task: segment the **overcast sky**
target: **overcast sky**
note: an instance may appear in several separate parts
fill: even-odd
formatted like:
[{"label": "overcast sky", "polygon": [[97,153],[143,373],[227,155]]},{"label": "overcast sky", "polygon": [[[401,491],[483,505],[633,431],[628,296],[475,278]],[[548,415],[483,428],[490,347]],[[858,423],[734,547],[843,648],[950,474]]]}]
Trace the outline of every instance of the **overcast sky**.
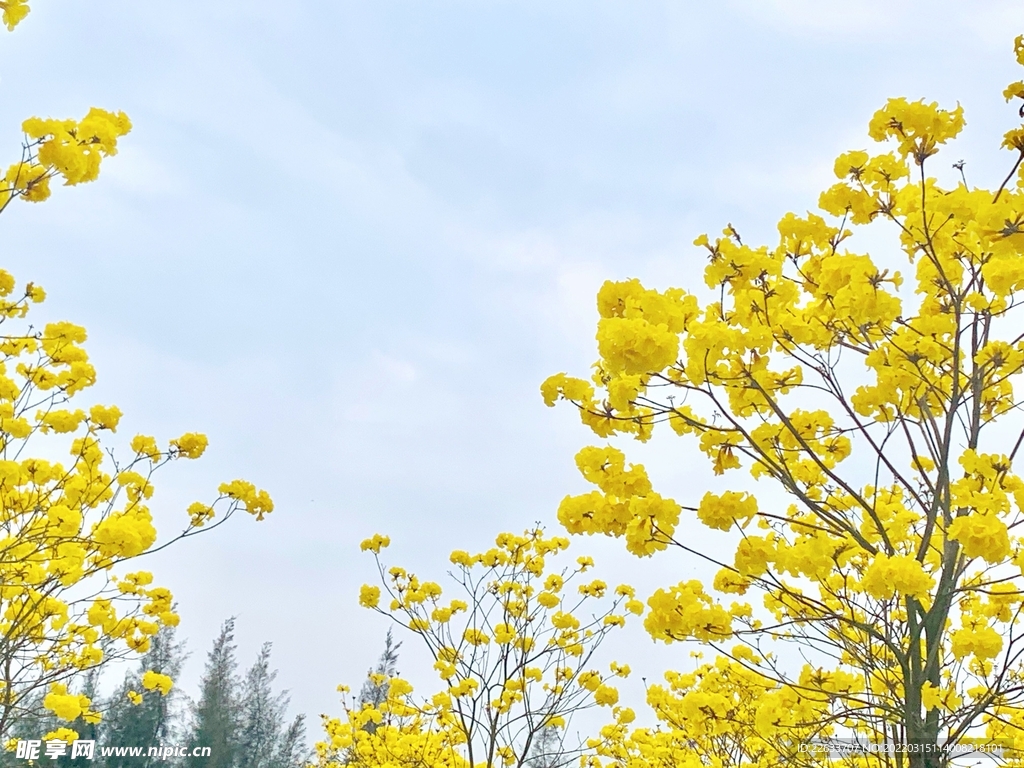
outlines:
[{"label": "overcast sky", "polygon": [[[824,2],[820,0],[620,1],[181,0],[174,2],[35,0],[30,18],[0,43],[0,145],[14,159],[24,116],[81,117],[91,105],[127,111],[136,126],[94,185],[57,190],[45,205],[18,204],[4,213],[3,267],[48,289],[36,321],[67,319],[86,325],[100,378],[92,399],[117,403],[126,414],[119,434],[207,431],[212,445],[201,462],[170,467],[158,478],[159,522],[165,534],[181,523],[187,502],[210,497],[220,480],[242,476],[271,491],[278,508],[264,524],[242,519],[152,559],[158,581],[174,589],[193,656],[182,685],[193,690],[207,646],[225,617],[236,614],[242,661],[271,640],[280,683],[292,690],[294,711],[336,711],[336,683],[358,684],[378,653],[387,624],[356,606],[358,586],[376,576],[359,540],[379,530],[393,537],[388,560],[440,577],[450,549],[484,547],[500,530],[521,530],[537,520],[557,528],[554,512],[563,495],[589,490],[575,472],[572,455],[591,440],[568,408],[545,409],[537,391],[545,375],[563,370],[584,373],[594,358],[595,292],[604,279],[636,276],[655,287],[699,284],[702,261],[692,238],[731,223],[751,242],[770,242],[781,214],[813,208],[838,152],[867,146],[866,121],[889,96],[923,97],[965,106],[968,128],[939,164],[964,158],[970,183],[996,187],[1010,160],[997,146],[1015,117],[1000,90],[1022,74],[1012,59],[1012,40],[1024,27],[1021,2]],[[689,504],[715,483],[708,468],[676,439],[626,449],[647,464],[660,491]],[[638,582],[645,591],[692,576],[696,566],[674,552],[642,563],[623,554],[620,542],[581,540],[574,547],[603,561],[610,580]],[[688,664],[683,647],[649,655],[646,636],[635,631],[623,656],[651,679],[667,664]],[[400,668],[425,682],[410,640]]]}]

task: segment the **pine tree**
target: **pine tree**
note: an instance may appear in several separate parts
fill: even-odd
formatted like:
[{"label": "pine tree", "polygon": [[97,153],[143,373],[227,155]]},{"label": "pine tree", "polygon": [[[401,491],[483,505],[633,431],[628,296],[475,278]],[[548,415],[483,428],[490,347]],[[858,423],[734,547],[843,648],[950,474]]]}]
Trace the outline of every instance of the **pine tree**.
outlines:
[{"label": "pine tree", "polygon": [[271,644],[266,642],[262,647],[256,661],[246,674],[243,682],[240,702],[239,745],[241,762],[248,768],[272,768],[283,735],[284,715],[289,700],[285,692],[274,694],[272,686],[277,674],[269,668]]},{"label": "pine tree", "polygon": [[[398,650],[402,644],[394,641],[392,631],[389,627],[385,640],[385,647],[378,661],[377,666],[369,671],[360,691],[358,699],[359,707],[370,705],[376,708],[383,704],[387,698],[389,679],[397,675]],[[369,722],[363,727],[372,734],[376,729],[376,723]]]},{"label": "pine tree", "polygon": [[305,728],[304,715],[299,715],[285,728],[285,714],[289,704],[289,698],[286,691],[275,693],[272,687],[278,673],[270,668],[271,643],[265,643],[252,667],[248,670],[243,681],[240,701],[239,768],[301,768],[306,763]]},{"label": "pine tree", "polygon": [[274,759],[273,768],[300,768],[307,764],[310,754],[306,745],[305,718],[304,714],[298,714],[285,731]]},{"label": "pine tree", "polygon": [[[395,642],[391,627],[386,634],[384,649],[375,667],[368,670],[366,679],[361,687],[357,700],[357,708],[361,709],[366,706],[378,707],[386,701],[388,691],[389,679],[398,675],[397,669],[398,651],[402,642]],[[353,749],[349,748],[341,758],[341,764],[346,765],[355,765],[360,764]],[[361,727],[372,734],[377,730],[377,723],[369,721]]]},{"label": "pine tree", "polygon": [[192,747],[209,747],[212,751],[209,757],[188,757],[185,761],[185,766],[207,768],[235,768],[239,763],[240,695],[234,639],[234,618],[226,620],[208,655],[203,676],[200,682],[199,700],[193,705],[191,725],[186,743]]},{"label": "pine tree", "polygon": [[[109,701],[104,719],[94,737],[105,746],[148,747],[174,742],[179,729],[181,693],[174,687],[166,696],[155,690],[146,690],[142,684],[142,676],[147,670],[167,675],[177,681],[185,658],[183,644],[176,641],[174,627],[163,627],[153,639],[150,648],[141,660],[137,669],[128,673]],[[162,761],[156,757],[108,756],[105,761],[106,768],[148,768],[159,765]],[[128,694],[140,695],[141,703],[133,704]]]},{"label": "pine tree", "polygon": [[[15,718],[9,735],[12,740],[26,740],[41,739],[44,734],[58,727],[56,719],[42,707],[43,692],[38,692],[24,702],[25,711]],[[5,768],[13,768],[26,765],[25,760],[16,758],[15,752],[3,750],[0,754],[0,767]]]},{"label": "pine tree", "polygon": [[[26,710],[25,715],[17,719],[11,731],[11,738],[15,740],[42,740],[45,735],[61,728],[69,728],[77,733],[80,740],[98,740],[98,724],[88,722],[81,718],[68,722],[59,719],[42,706],[42,700],[46,693],[41,691],[25,702]],[[77,678],[77,682],[69,687],[87,696],[93,701],[97,701],[97,685],[99,674],[99,667],[93,667]],[[67,754],[52,760],[44,758],[45,764],[58,768],[74,768],[78,766],[96,766],[95,762],[83,757],[71,759],[69,744]],[[25,760],[17,758],[14,752],[0,751],[0,768],[14,768],[26,765]]]},{"label": "pine tree", "polygon": [[[100,756],[98,746],[149,747],[172,744],[212,748],[210,757],[188,756],[172,765],[208,768],[303,768],[311,756],[306,744],[305,715],[297,715],[290,723],[284,718],[290,701],[286,691],[275,692],[273,685],[278,673],[270,667],[271,643],[264,644],[252,666],[238,679],[233,619],[226,620],[208,655],[197,702],[192,705],[192,721],[186,729],[182,723],[184,693],[175,687],[166,697],[155,691],[147,691],[141,683],[144,672],[152,670],[178,680],[185,658],[183,644],[176,641],[173,627],[162,628],[136,669],[130,670],[103,706],[104,719],[98,726],[79,719],[71,723],[60,721],[34,701],[30,713],[19,719],[11,734],[16,739],[38,739],[62,726],[77,731],[80,739],[96,741],[97,749],[92,759],[61,757],[51,762],[55,768],[74,768],[87,765],[97,768],[156,768],[167,760],[147,756]],[[97,701],[98,668],[81,676],[74,688]],[[0,750],[0,768],[24,765],[14,754]],[[130,693],[142,696],[140,704],[132,704]],[[393,659],[383,667],[393,672]],[[387,649],[398,648],[389,640]],[[385,650],[388,658],[393,656],[392,650]]]},{"label": "pine tree", "polygon": [[571,762],[575,762],[574,758],[566,756],[563,751],[563,735],[559,728],[551,726],[544,726],[535,733],[525,764],[529,768],[562,768]]}]

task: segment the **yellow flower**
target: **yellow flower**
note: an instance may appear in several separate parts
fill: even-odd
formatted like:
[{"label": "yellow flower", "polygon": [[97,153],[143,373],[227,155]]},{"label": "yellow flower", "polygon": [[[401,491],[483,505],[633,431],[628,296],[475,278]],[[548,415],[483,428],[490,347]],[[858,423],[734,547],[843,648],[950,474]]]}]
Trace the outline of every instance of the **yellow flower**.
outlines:
[{"label": "yellow flower", "polygon": [[191,459],[197,459],[204,453],[208,445],[208,439],[205,435],[198,433],[187,433],[176,439],[170,441],[170,445],[177,453],[180,456]]},{"label": "yellow flower", "polygon": [[463,636],[464,640],[470,644],[476,646],[480,646],[488,644],[490,641],[488,635],[481,630],[474,628],[469,628],[464,631]]},{"label": "yellow flower", "polygon": [[888,556],[880,553],[872,562],[865,571],[861,584],[866,592],[876,598],[881,599],[891,598],[896,594],[923,597],[928,594],[934,585],[934,579],[924,569],[921,563],[911,556],[905,555]]},{"label": "yellow flower", "polygon": [[556,594],[544,591],[537,595],[537,602],[543,607],[548,609],[553,608],[559,604],[560,600]]},{"label": "yellow flower", "polygon": [[628,664],[619,664],[613,661],[610,665],[611,672],[617,676],[625,678],[632,672]]},{"label": "yellow flower", "polygon": [[734,562],[737,571],[743,576],[758,577],[765,572],[769,563],[774,559],[776,552],[772,541],[764,537],[756,536],[747,536],[740,541],[735,552]]},{"label": "yellow flower", "polygon": [[2,19],[8,30],[13,31],[16,26],[27,16],[30,10],[26,0],[6,0],[3,5],[3,10]]},{"label": "yellow flower", "polygon": [[592,692],[596,691],[598,689],[602,682],[600,674],[595,671],[591,670],[582,672],[577,676],[577,683],[582,687]]},{"label": "yellow flower", "polygon": [[879,142],[891,137],[899,141],[899,150],[902,155],[912,154],[919,164],[936,151],[936,145],[944,143],[957,136],[964,126],[963,109],[959,106],[952,112],[940,109],[936,103],[927,104],[923,101],[909,102],[904,98],[889,99],[885,107],[875,113],[869,127],[869,136]]},{"label": "yellow flower", "polygon": [[91,408],[89,416],[91,421],[99,429],[106,429],[115,432],[122,415],[120,409],[115,406],[104,406],[96,405]]},{"label": "yellow flower", "polygon": [[551,619],[551,623],[555,628],[562,629],[578,629],[580,625],[579,620],[570,613],[563,612],[559,611],[552,615]]},{"label": "yellow flower", "polygon": [[46,297],[45,290],[40,286],[31,282],[26,285],[26,296],[34,303],[40,303],[44,301]]},{"label": "yellow flower", "polygon": [[654,638],[668,642],[690,638],[707,641],[724,639],[732,633],[730,614],[703,591],[703,586],[699,581],[691,580],[666,590],[658,589],[648,601],[650,611],[644,623],[645,628]]},{"label": "yellow flower", "polygon": [[564,374],[557,374],[545,380],[541,386],[541,394],[546,405],[553,406],[559,396],[574,402],[583,403],[591,401],[594,391],[593,386],[584,380],[576,378],[568,377]]},{"label": "yellow flower", "polygon": [[450,556],[450,561],[454,564],[468,567],[472,565],[472,558],[468,553],[462,550],[454,550]]},{"label": "yellow flower", "polygon": [[605,685],[601,685],[596,691],[594,695],[594,699],[597,704],[603,706],[612,706],[618,702],[619,696],[618,690],[611,686]]},{"label": "yellow flower", "polygon": [[143,687],[147,690],[155,690],[159,691],[161,695],[167,695],[173,686],[173,680],[167,675],[153,671],[148,671],[143,674],[141,682]]},{"label": "yellow flower", "polygon": [[607,318],[599,321],[597,337],[599,352],[604,363],[612,373],[641,374],[660,371],[675,362],[679,353],[679,336],[663,325],[655,325],[641,317],[628,318]]},{"label": "yellow flower", "polygon": [[755,498],[749,494],[729,491],[721,495],[716,495],[709,492],[705,494],[700,503],[697,514],[700,520],[708,527],[721,530],[729,530],[738,520],[749,520],[757,514],[757,503]]},{"label": "yellow flower", "polygon": [[439,607],[432,610],[431,617],[436,623],[446,623],[451,620],[453,613],[452,609],[449,607]]},{"label": "yellow flower", "polygon": [[1010,553],[1010,543],[1006,524],[994,515],[974,513],[956,518],[948,529],[949,538],[959,542],[966,556],[971,558],[980,557],[990,564],[995,564],[1007,558]]},{"label": "yellow flower", "polygon": [[360,587],[359,604],[366,608],[377,608],[380,600],[381,592],[379,587],[365,584]]},{"label": "yellow flower", "polygon": [[215,516],[214,509],[210,506],[197,501],[192,503],[187,509],[190,519],[191,524],[196,527],[200,527]]},{"label": "yellow flower", "polygon": [[154,461],[159,460],[162,454],[158,447],[154,438],[150,436],[140,435],[136,435],[132,440],[130,444],[133,451],[140,456],[144,456]]},{"label": "yellow flower", "polygon": [[514,627],[506,623],[498,623],[494,629],[494,637],[496,644],[503,645],[510,643],[515,638],[516,634]]},{"label": "yellow flower", "polygon": [[370,551],[375,554],[379,553],[382,548],[387,548],[390,544],[390,538],[379,534],[374,534],[371,538],[363,540],[360,545],[360,549],[363,551]]},{"label": "yellow flower", "polygon": [[578,588],[578,592],[583,595],[591,597],[599,598],[603,596],[607,589],[606,583],[600,580],[596,580],[588,584],[580,585]]},{"label": "yellow flower", "polygon": [[56,683],[51,685],[49,693],[44,697],[43,706],[59,718],[66,721],[72,721],[78,718],[89,707],[89,699],[82,695],[69,694],[66,687],[62,684]]},{"label": "yellow flower", "polygon": [[78,739],[79,735],[77,731],[64,727],[60,727],[43,735],[42,740],[44,742],[56,740],[63,741],[69,744]]},{"label": "yellow flower", "polygon": [[439,659],[435,662],[434,667],[438,672],[441,678],[446,680],[456,675],[456,667],[451,663],[442,659]]},{"label": "yellow flower", "polygon": [[861,151],[851,151],[839,156],[835,162],[834,167],[834,172],[837,177],[841,179],[845,179],[849,177],[859,178],[869,160],[869,156],[867,152]]},{"label": "yellow flower", "polygon": [[980,659],[988,659],[996,657],[1003,647],[1003,639],[996,630],[990,627],[973,628],[969,627],[964,627],[953,632],[951,636],[951,652],[958,660],[972,654]]}]

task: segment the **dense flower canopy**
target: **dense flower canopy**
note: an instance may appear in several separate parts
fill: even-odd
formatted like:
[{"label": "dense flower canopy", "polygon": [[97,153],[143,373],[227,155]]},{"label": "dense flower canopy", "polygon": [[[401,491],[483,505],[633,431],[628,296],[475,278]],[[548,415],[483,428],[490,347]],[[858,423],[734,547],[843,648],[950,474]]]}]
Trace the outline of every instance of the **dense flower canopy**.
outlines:
[{"label": "dense flower canopy", "polygon": [[[13,276],[0,268],[0,633],[0,736],[8,735],[13,724],[39,704],[62,720],[96,722],[101,717],[87,695],[74,691],[73,678],[111,659],[146,652],[159,628],[179,623],[170,590],[155,584],[152,572],[129,569],[133,559],[219,525],[241,508],[260,520],[274,508],[269,495],[243,479],[221,484],[212,503],[196,502],[189,507],[178,534],[159,543],[151,509],[154,472],[172,461],[201,458],[209,442],[204,434],[189,432],[162,445],[152,436],[138,434],[118,452],[111,444],[123,414],[115,405],[83,404],[84,391],[95,384],[97,375],[85,348],[86,329],[66,321],[29,324],[30,311],[47,297],[42,287],[31,282],[19,287]],[[103,159],[117,153],[118,140],[132,129],[128,116],[93,107],[81,121],[29,118],[21,124],[25,137],[20,160],[10,165],[0,182],[0,212],[16,199],[39,203],[49,197],[51,178],[75,185],[97,179]],[[2,20],[10,31],[30,12],[26,0],[1,0]],[[142,677],[143,688],[169,693],[172,679],[151,670]],[[60,729],[60,738],[74,738],[73,730]]]},{"label": "dense flower canopy", "polygon": [[[405,768],[424,765],[460,767],[522,765],[546,730],[557,731],[560,755],[573,761],[594,751],[581,744],[572,744],[567,729],[575,713],[594,706],[609,707],[617,723],[632,722],[634,711],[620,704],[615,679],[629,676],[629,666],[613,662],[602,672],[593,656],[607,634],[626,624],[626,613],[641,614],[644,607],[627,584],[611,590],[603,580],[584,578],[594,561],[585,556],[561,568],[551,562],[569,546],[567,538],[546,536],[536,528],[521,535],[499,534],[492,549],[474,555],[458,549],[450,554],[458,596],[446,600],[440,583],[422,580],[398,566],[387,569],[377,559],[380,576],[390,601],[383,609],[381,587],[365,584],[358,599],[364,607],[383,612],[419,637],[429,649],[442,689],[422,701],[415,699],[411,685],[400,677],[376,681],[387,686],[387,699],[380,704],[351,702],[342,718],[323,717],[326,739],[317,744],[318,768],[336,768],[342,765]],[[361,544],[376,557],[391,541],[377,534]]]},{"label": "dense flower canopy", "polygon": [[[162,446],[150,435],[132,437],[127,458],[119,459],[103,443],[119,426],[123,414],[115,405],[78,406],[78,401],[97,378],[84,346],[86,330],[67,322],[47,323],[39,331],[24,323],[33,303],[43,302],[45,293],[31,282],[18,291],[10,274],[0,271],[0,491],[0,626],[4,639],[0,686],[6,693],[0,707],[0,733],[19,717],[39,689],[50,688],[42,704],[62,719],[73,720],[84,714],[98,720],[86,696],[69,692],[66,682],[77,673],[125,653],[144,653],[161,626],[178,624],[170,590],[154,585],[150,571],[124,571],[123,565],[143,554],[199,532],[221,509],[221,517],[212,528],[241,508],[260,519],[274,507],[267,493],[242,480],[222,484],[212,504],[197,502],[190,506],[179,533],[159,546],[150,505],[154,472],[171,461],[201,458],[209,443],[202,433],[186,433]],[[162,691],[168,690],[169,679],[151,675],[142,682]]]},{"label": "dense flower canopy", "polygon": [[[637,280],[605,283],[598,296],[597,362],[590,380],[557,374],[541,386],[547,404],[568,399],[599,438],[625,434],[645,441],[662,425],[695,442],[718,476],[741,469],[785,492],[789,504],[759,499],[749,482],[725,494],[706,493],[689,508],[657,494],[645,470],[612,446],[584,448],[577,466],[597,490],[563,500],[558,517],[569,532],[623,537],[630,552],[642,557],[675,546],[718,565],[711,591],[694,579],[652,594],[645,626],[656,641],[697,641],[715,648],[718,658],[692,675],[669,674],[669,689],[652,689],[649,697],[664,725],[661,730],[620,731],[618,748],[605,752],[610,765],[662,765],[680,744],[696,759],[763,765],[814,760],[794,746],[812,737],[848,735],[920,745],[910,765],[938,764],[937,744],[982,736],[1024,748],[1024,670],[1019,661],[1024,579],[1024,481],[1012,470],[1024,436],[1014,385],[1024,366],[1024,337],[1018,309],[1024,285],[1024,127],[1008,131],[1002,145],[1016,155],[1012,171],[996,190],[969,186],[958,162],[947,185],[931,175],[937,153],[965,127],[963,109],[893,98],[871,118],[868,133],[881,147],[844,153],[834,164],[839,181],[820,196],[821,214],[784,215],[775,246],[752,246],[730,225],[719,238],[699,237],[695,243],[707,256],[703,292],[650,289]],[[678,532],[695,521],[731,535],[732,558],[693,551]],[[854,250],[856,227],[885,227],[896,242],[880,257]],[[1015,82],[1004,92],[1008,100],[1024,99],[1024,85]],[[722,738],[744,746],[725,760]],[[787,647],[799,647],[806,663],[793,665]],[[1016,41],[1016,58],[1024,66],[1024,36]],[[760,594],[759,602],[728,601],[729,597]]]}]

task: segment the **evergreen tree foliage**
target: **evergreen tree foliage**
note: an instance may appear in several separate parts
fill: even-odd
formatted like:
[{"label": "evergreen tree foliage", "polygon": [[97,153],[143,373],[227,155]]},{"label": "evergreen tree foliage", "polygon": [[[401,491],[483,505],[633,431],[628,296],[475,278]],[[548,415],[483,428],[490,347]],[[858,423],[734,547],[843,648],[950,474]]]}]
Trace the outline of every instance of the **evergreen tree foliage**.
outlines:
[{"label": "evergreen tree foliage", "polygon": [[300,716],[286,728],[285,715],[290,699],[285,691],[274,693],[273,685],[277,672],[270,668],[271,643],[265,643],[252,667],[248,670],[242,684],[240,701],[239,754],[239,768],[298,768],[304,763],[304,719]]},{"label": "evergreen tree foliage", "polygon": [[[20,712],[14,720],[8,736],[13,740],[41,739],[43,735],[57,727],[56,718],[50,713],[45,711],[42,706],[42,693],[38,692],[24,701],[24,712]],[[12,768],[25,765],[25,761],[17,759],[14,752],[2,751],[0,755],[0,767],[5,768]]]},{"label": "evergreen tree foliage", "polygon": [[301,768],[307,764],[310,757],[310,753],[306,745],[305,717],[302,713],[294,718],[285,731],[276,754],[274,768]]},{"label": "evergreen tree foliage", "polygon": [[234,618],[225,622],[208,656],[197,702],[193,707],[191,728],[184,742],[188,747],[211,747],[210,757],[186,757],[184,763],[185,767],[198,766],[205,768],[302,768],[307,758],[304,717],[300,715],[287,725],[285,717],[289,701],[287,692],[274,692],[274,681],[278,673],[270,667],[271,644],[263,644],[254,664],[239,678],[234,637]]},{"label": "evergreen tree foliage", "polygon": [[575,761],[573,757],[567,757],[563,751],[563,733],[556,727],[546,726],[538,731],[529,751],[525,764],[529,768],[562,768]]},{"label": "evergreen tree foliage", "polygon": [[[394,640],[391,628],[389,628],[385,640],[385,646],[376,666],[368,672],[367,677],[360,690],[358,701],[360,709],[368,705],[378,709],[387,699],[388,689],[388,680],[398,675],[397,669],[398,653],[401,643]],[[364,728],[372,733],[376,730],[376,723],[368,722]]]},{"label": "evergreen tree foliage", "polygon": [[[154,638],[149,649],[136,669],[128,673],[109,700],[103,720],[94,736],[83,735],[79,729],[80,739],[96,738],[100,744],[111,746],[155,746],[176,742],[180,732],[180,701],[182,694],[174,687],[166,696],[155,690],[146,690],[142,684],[142,675],[150,670],[166,675],[177,681],[185,658],[183,644],[177,641],[174,627],[163,627]],[[155,757],[108,756],[105,763],[106,768],[150,768],[164,762]],[[133,704],[128,694],[141,696],[141,703]]]},{"label": "evergreen tree foliage", "polygon": [[[368,670],[366,679],[363,684],[356,700],[356,708],[360,710],[368,706],[378,708],[388,699],[388,680],[398,675],[397,669],[398,651],[402,642],[395,642],[391,628],[389,628],[385,638],[384,648],[375,667]],[[355,765],[360,764],[355,752],[350,747],[341,759],[342,764],[349,765]],[[377,730],[378,724],[371,720],[362,725],[362,729],[373,735]]]},{"label": "evergreen tree foliage", "polygon": [[[35,697],[25,701],[25,714],[16,719],[10,733],[10,738],[14,740],[41,740],[48,734],[62,728],[68,728],[78,733],[80,739],[87,740],[98,739],[99,726],[80,717],[70,723],[59,719],[41,705],[44,692],[38,692]],[[87,696],[94,701],[98,700],[97,685],[100,667],[93,667],[80,676],[78,685],[74,686],[74,690]],[[97,766],[96,762],[81,757],[71,760],[69,746],[67,755],[51,760],[45,758],[45,764],[58,768],[69,768],[88,765]],[[26,764],[25,760],[17,758],[14,752],[0,751],[0,768],[20,768]],[[98,765],[104,767],[102,762]]]},{"label": "evergreen tree foliage", "polygon": [[[225,621],[208,654],[197,700],[191,706],[191,719],[185,724],[187,695],[175,686],[166,697],[141,685],[146,671],[167,675],[177,682],[185,659],[184,644],[176,640],[174,627],[162,627],[137,667],[131,668],[101,707],[104,719],[97,725],[80,718],[70,723],[59,720],[35,701],[26,701],[27,713],[17,720],[11,732],[13,739],[40,740],[60,727],[77,731],[80,740],[93,740],[97,744],[92,758],[66,756],[44,762],[57,768],[156,768],[162,766],[217,768],[304,768],[311,756],[306,744],[305,717],[300,714],[290,721],[285,718],[290,701],[287,691],[274,691],[277,672],[270,667],[271,643],[264,643],[253,665],[241,677],[238,673],[233,618]],[[145,755],[150,747],[168,746],[211,747],[210,757],[189,756],[172,760]],[[99,667],[82,675],[74,689],[98,702]],[[101,756],[101,747],[142,747],[143,756]],[[12,752],[0,751],[0,768],[19,768],[27,763]],[[393,671],[396,645],[389,640],[379,669]],[[141,697],[139,704],[132,704],[133,697]]]},{"label": "evergreen tree foliage", "polygon": [[243,681],[240,699],[240,719],[239,738],[240,755],[246,766],[253,768],[270,768],[278,738],[282,729],[286,696],[282,693],[275,696],[272,689],[272,684],[276,676],[276,671],[271,671],[269,663],[271,643],[264,643],[254,664],[247,672]]},{"label": "evergreen tree foliage", "polygon": [[184,761],[187,767],[216,768],[234,768],[238,765],[241,713],[234,632],[234,617],[225,621],[207,657],[204,673],[201,679],[198,701],[193,705],[191,722],[186,742],[191,747],[211,747],[210,757],[189,757]]}]

